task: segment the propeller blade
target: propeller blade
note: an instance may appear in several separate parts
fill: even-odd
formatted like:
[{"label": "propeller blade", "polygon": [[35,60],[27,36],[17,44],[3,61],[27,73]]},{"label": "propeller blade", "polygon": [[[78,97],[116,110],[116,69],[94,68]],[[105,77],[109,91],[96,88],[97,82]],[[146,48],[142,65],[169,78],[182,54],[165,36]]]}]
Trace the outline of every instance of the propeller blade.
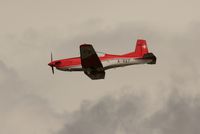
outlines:
[{"label": "propeller blade", "polygon": [[53,60],[53,56],[51,51],[51,63]]},{"label": "propeller blade", "polygon": [[52,65],[52,72],[54,75],[54,67]]},{"label": "propeller blade", "polygon": [[[52,69],[52,73],[54,74],[54,66],[52,65],[50,65]],[[51,63],[53,60],[53,55],[51,51]]]}]

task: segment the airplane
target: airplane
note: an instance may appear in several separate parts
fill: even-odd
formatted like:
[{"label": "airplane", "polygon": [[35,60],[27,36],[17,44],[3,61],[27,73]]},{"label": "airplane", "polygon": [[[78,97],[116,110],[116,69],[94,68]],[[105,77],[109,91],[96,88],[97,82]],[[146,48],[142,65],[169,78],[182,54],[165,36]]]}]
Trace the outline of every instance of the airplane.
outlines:
[{"label": "airplane", "polygon": [[105,71],[109,69],[126,66],[140,64],[156,64],[156,56],[152,53],[148,51],[146,40],[141,39],[137,39],[136,44],[135,51],[120,55],[109,54],[105,53],[102,55],[100,57],[91,44],[84,44],[80,45],[80,57],[68,58],[69,59],[53,60],[52,52],[51,55],[51,62],[47,64],[52,68],[52,72],[54,75],[54,67],[59,70],[64,71],[83,71],[87,76],[93,80],[104,79],[105,77]]}]

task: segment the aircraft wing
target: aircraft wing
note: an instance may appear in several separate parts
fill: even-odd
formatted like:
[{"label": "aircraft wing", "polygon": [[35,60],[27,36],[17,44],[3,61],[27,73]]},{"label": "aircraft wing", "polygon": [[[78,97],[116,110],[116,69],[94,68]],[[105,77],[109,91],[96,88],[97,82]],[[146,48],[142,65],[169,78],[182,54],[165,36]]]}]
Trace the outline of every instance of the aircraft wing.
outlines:
[{"label": "aircraft wing", "polygon": [[102,64],[93,47],[91,44],[82,44],[84,45],[80,45],[80,52],[81,64],[85,74],[93,80],[98,79],[104,79],[105,75],[105,72]]}]

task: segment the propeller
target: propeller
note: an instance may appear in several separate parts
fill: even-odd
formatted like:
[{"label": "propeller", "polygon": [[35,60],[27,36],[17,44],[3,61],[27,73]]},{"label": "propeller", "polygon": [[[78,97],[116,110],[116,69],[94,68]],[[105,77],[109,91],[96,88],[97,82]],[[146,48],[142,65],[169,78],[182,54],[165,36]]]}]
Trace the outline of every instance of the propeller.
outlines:
[{"label": "propeller", "polygon": [[[54,66],[52,65],[51,66],[53,75],[54,73]],[[51,63],[53,60],[53,56],[51,51]]]}]

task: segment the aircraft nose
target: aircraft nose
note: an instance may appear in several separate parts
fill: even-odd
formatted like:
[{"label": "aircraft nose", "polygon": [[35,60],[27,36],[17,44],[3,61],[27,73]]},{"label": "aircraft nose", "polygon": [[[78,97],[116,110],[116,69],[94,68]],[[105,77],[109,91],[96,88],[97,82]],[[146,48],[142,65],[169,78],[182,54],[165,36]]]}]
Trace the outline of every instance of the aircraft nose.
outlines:
[{"label": "aircraft nose", "polygon": [[47,64],[52,67],[53,65],[53,63],[51,62]]},{"label": "aircraft nose", "polygon": [[58,66],[61,64],[61,63],[61,61],[53,61],[47,64],[52,67],[55,66],[53,67]]}]

